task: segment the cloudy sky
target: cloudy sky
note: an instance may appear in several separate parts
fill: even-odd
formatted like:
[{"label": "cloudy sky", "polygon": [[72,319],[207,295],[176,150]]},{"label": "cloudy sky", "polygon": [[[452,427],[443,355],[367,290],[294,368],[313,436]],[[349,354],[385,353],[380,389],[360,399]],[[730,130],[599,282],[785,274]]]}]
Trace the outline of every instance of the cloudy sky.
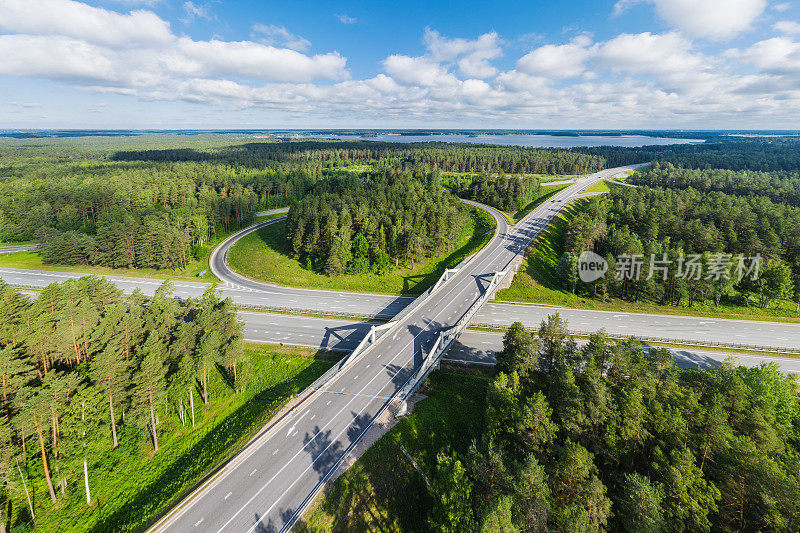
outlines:
[{"label": "cloudy sky", "polygon": [[576,0],[512,2],[357,1],[345,2],[198,0],[0,0],[0,128],[400,128],[404,127],[501,128],[800,128],[800,0]]}]

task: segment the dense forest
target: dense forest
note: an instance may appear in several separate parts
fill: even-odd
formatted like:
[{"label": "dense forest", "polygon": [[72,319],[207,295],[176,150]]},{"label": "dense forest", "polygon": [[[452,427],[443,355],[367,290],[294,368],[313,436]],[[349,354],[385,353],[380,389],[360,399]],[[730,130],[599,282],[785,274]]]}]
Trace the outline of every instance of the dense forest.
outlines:
[{"label": "dense forest", "polygon": [[747,368],[728,363],[708,371],[678,370],[668,349],[644,349],[635,338],[615,343],[598,331],[582,349],[567,334],[566,323],[555,314],[542,323],[536,339],[517,322],[505,334],[503,351],[498,353],[497,373],[488,389],[480,434],[463,455],[442,450],[430,485],[435,503],[428,520],[435,531],[607,531],[656,532],[665,531],[797,531],[800,527],[800,401],[797,380],[770,364]]},{"label": "dense forest", "polygon": [[367,141],[294,141],[290,142],[254,143],[205,151],[186,149],[128,151],[115,154],[112,158],[119,161],[143,160],[168,162],[179,161],[218,161],[251,166],[264,165],[274,161],[283,162],[321,162],[335,164],[344,162],[385,160],[394,162],[404,169],[417,168],[456,172],[493,172],[543,174],[572,174],[593,172],[605,167],[606,161],[602,156],[584,153],[578,150],[563,150],[491,145],[453,144],[438,142],[412,143],[390,143]]},{"label": "dense forest", "polygon": [[643,171],[632,175],[629,181],[634,184],[675,189],[686,189],[691,188],[705,192],[716,191],[734,195],[766,197],[776,203],[783,203],[800,207],[800,174],[797,169],[791,172],[783,171],[775,171],[769,172],[744,170],[738,171],[719,169],[700,170],[679,168],[670,164],[662,165],[657,163]]},{"label": "dense forest", "polygon": [[306,168],[275,168],[261,170],[231,167],[223,164],[183,162],[160,165],[149,163],[95,163],[71,165],[34,165],[12,167],[0,181],[0,241],[41,240],[43,257],[48,262],[70,264],[96,264],[115,267],[173,268],[184,265],[194,246],[201,244],[219,232],[228,232],[249,223],[255,210],[287,203],[302,196],[320,176],[320,169],[311,165]]},{"label": "dense forest", "polygon": [[[751,297],[757,297],[759,305],[765,307],[783,299],[800,299],[800,208],[773,202],[768,198],[759,196],[738,196],[716,191],[705,192],[695,189],[668,189],[643,187],[616,187],[607,198],[592,201],[581,213],[570,221],[565,234],[565,254],[561,257],[559,272],[568,289],[603,295],[608,294],[633,300],[644,298],[670,305],[713,299],[717,305],[722,299],[749,306]],[[577,257],[584,250],[592,250],[607,258],[612,274],[587,286],[576,279]],[[642,254],[643,260],[640,279],[619,279],[614,276],[616,260],[623,255]],[[678,260],[691,254],[702,254],[703,274],[697,279],[678,276]],[[760,254],[762,259],[756,281],[752,273],[739,279],[737,254],[750,258]],[[709,279],[707,274],[714,263],[720,264],[720,253],[733,255],[730,262],[725,260],[719,279]],[[665,279],[663,271],[650,266],[660,266],[663,259],[672,265]],[[652,255],[658,260],[651,265]]]},{"label": "dense forest", "polygon": [[638,148],[602,147],[581,149],[586,153],[600,157],[605,160],[608,167],[622,166],[635,163],[652,162],[670,163],[678,167],[698,169],[718,169],[768,171],[797,171],[800,167],[800,137],[756,137],[750,138],[733,136],[722,139],[717,136],[711,136],[706,142],[700,143],[660,146],[646,146]]},{"label": "dense forest", "polygon": [[454,176],[448,180],[448,184],[453,192],[460,197],[476,201],[510,213],[514,213],[525,207],[529,203],[541,195],[541,183],[537,178],[518,176],[508,177],[504,176],[492,177],[485,174],[474,176]]},{"label": "dense forest", "polygon": [[415,178],[407,172],[396,172],[384,167],[383,171],[357,177],[353,176],[327,180],[320,183],[300,201],[292,205],[288,214],[286,238],[290,241],[294,256],[310,269],[334,275],[343,273],[384,272],[401,262],[408,264],[425,257],[451,250],[457,245],[469,215],[456,198],[437,183],[435,172],[426,179]]},{"label": "dense forest", "polygon": [[[439,171],[537,173],[586,173],[604,167],[603,158],[574,151],[432,143],[410,144],[322,141],[271,141],[233,145],[229,142],[197,144],[198,148],[152,148],[158,144],[149,139],[141,142],[147,149],[129,149],[106,153],[71,146],[61,153],[47,143],[29,153],[17,148],[0,153],[0,242],[40,241],[43,261],[58,264],[180,269],[198,253],[198,244],[249,224],[255,211],[298,201],[321,180],[331,179],[333,184],[319,188],[333,194],[344,186],[336,180],[351,174],[350,168],[401,178],[424,176]],[[328,252],[308,243],[302,255],[306,262],[310,256],[316,270],[384,268],[385,258],[380,252],[401,237],[385,235],[386,246],[376,244],[380,236],[370,234],[369,267],[360,259],[351,265],[327,266]],[[515,204],[529,197],[533,181],[517,178],[504,188],[486,181],[496,204]],[[442,236],[418,238],[407,234],[403,259],[412,261],[426,253],[443,250]],[[388,217],[398,224],[396,214],[382,214],[385,232],[389,232]],[[407,203],[417,192],[412,184],[402,196]],[[510,191],[515,196],[510,202],[501,199]],[[360,219],[349,225],[359,231]],[[398,193],[403,186],[397,185],[392,194]],[[176,141],[163,141],[167,147]],[[419,221],[418,214],[408,220]]]},{"label": "dense forest", "polygon": [[201,405],[209,400],[208,380],[211,373],[222,372],[235,389],[241,387],[237,366],[241,358],[241,324],[229,299],[221,300],[212,287],[200,299],[180,301],[172,297],[168,281],[148,300],[137,292],[127,298],[109,281],[91,277],[48,286],[33,301],[0,281],[0,439],[0,523],[6,523],[5,509],[11,505],[17,508],[29,507],[31,518],[36,513],[29,492],[31,481],[45,480],[50,499],[55,503],[61,495],[84,490],[88,505],[93,477],[110,467],[108,453],[125,439],[141,439],[141,454],[159,453],[159,436],[176,424],[194,425],[196,402]]}]

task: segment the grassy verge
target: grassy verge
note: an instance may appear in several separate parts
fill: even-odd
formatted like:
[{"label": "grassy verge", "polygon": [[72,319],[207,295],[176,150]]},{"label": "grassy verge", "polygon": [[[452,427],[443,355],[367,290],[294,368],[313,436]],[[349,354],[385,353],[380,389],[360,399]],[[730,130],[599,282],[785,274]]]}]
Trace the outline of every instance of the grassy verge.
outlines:
[{"label": "grassy verge", "polygon": [[[695,344],[682,344],[679,342],[660,342],[652,341],[637,336],[641,341],[643,345],[655,347],[662,347],[680,349],[696,352],[712,352],[724,354],[766,356],[800,359],[800,354],[777,351],[765,350],[752,350],[737,348],[730,348],[719,346],[707,346]],[[508,331],[506,327],[487,325],[472,325],[466,329],[476,331],[490,333],[504,333]],[[583,334],[571,334],[572,338],[579,339],[588,340],[591,336]],[[630,336],[618,335],[611,335],[609,337],[618,340],[627,338]],[[527,328],[535,338],[537,335],[538,328]]]},{"label": "grassy verge", "polygon": [[33,240],[30,240],[26,241],[6,242],[0,241],[0,248],[7,247],[20,246],[33,244],[37,244],[39,242],[34,240]]},{"label": "grassy verge", "polygon": [[611,191],[611,186],[606,180],[601,180],[580,192],[585,193],[607,193]]},{"label": "grassy verge", "polygon": [[717,308],[712,301],[696,302],[692,308],[667,306],[647,301],[632,302],[612,297],[607,301],[595,300],[564,290],[556,273],[557,262],[563,252],[564,234],[569,222],[590,200],[581,199],[568,205],[534,241],[527,249],[525,258],[510,288],[498,292],[496,297],[497,301],[538,303],[565,307],[586,309],[706,317],[773,321],[800,322],[800,315],[795,310],[796,303],[781,301],[778,306],[767,309],[722,303]]},{"label": "grassy verge", "polygon": [[535,208],[543,203],[559,191],[567,187],[572,184],[547,185],[547,183],[543,183],[540,195],[523,208],[512,215],[508,216],[507,217],[512,225],[517,223]]},{"label": "grassy verge", "polygon": [[241,381],[248,384],[236,395],[217,372],[210,381],[210,405],[203,407],[199,392],[195,391],[197,427],[183,426],[176,414],[172,413],[162,418],[159,426],[160,450],[154,454],[147,437],[137,433],[135,428],[123,426],[119,447],[95,458],[89,474],[93,499],[92,505],[86,506],[81,478],[70,481],[67,496],[61,496],[55,505],[50,505],[41,471],[37,472],[35,464],[29,463],[27,475],[37,505],[35,525],[38,531],[141,531],[169,506],[177,502],[206,475],[241,449],[272,416],[295,394],[306,387],[333,364],[335,359],[311,349],[258,344],[245,344],[248,361],[240,366]]},{"label": "grassy verge", "polygon": [[416,404],[412,414],[402,420],[365,453],[353,466],[331,485],[320,502],[307,513],[304,523],[294,529],[301,531],[427,531],[426,519],[433,504],[424,480],[400,449],[402,445],[430,479],[436,469],[436,453],[447,448],[463,453],[478,433],[476,421],[482,419],[488,379],[480,374],[452,370],[438,370],[426,381],[423,393],[429,397]]},{"label": "grassy verge", "polygon": [[[146,278],[172,280],[213,282],[218,280],[210,271],[208,262],[211,251],[235,231],[218,234],[216,238],[205,243],[198,251],[198,258],[190,260],[186,268],[173,270],[167,269],[114,268],[90,265],[68,265],[48,264],[43,262],[40,254],[36,251],[0,255],[0,268],[9,268],[66,272],[76,272],[89,274]],[[284,215],[283,214],[274,214],[256,218],[257,223]]]},{"label": "grassy verge", "polygon": [[354,275],[328,276],[310,271],[290,256],[289,244],[285,238],[285,222],[278,222],[248,235],[235,244],[228,253],[228,262],[233,270],[252,279],[288,286],[321,289],[392,294],[419,294],[435,283],[446,268],[452,268],[468,256],[477,251],[490,241],[494,232],[495,222],[492,216],[480,209],[471,208],[471,216],[456,246],[452,252],[418,262],[411,268],[400,268],[383,275],[369,273]]}]

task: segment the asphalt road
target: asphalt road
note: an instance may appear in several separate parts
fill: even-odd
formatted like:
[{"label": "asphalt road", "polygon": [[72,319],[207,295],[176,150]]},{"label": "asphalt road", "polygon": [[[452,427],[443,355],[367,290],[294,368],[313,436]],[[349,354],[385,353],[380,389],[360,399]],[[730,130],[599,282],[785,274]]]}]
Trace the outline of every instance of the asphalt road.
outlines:
[{"label": "asphalt road", "polygon": [[[240,316],[245,324],[245,339],[252,342],[281,343],[329,350],[352,351],[369,330],[373,323],[324,318],[242,311]],[[732,357],[745,366],[754,366],[764,362],[774,362],[785,371],[800,374],[800,358],[747,355],[740,353],[697,349],[670,348],[677,365],[682,368],[708,368],[720,364],[728,357]],[[502,350],[502,333],[466,329],[444,357],[449,362],[490,365],[495,363],[495,353]],[[578,339],[578,344],[582,345],[585,341]]]},{"label": "asphalt road", "polygon": [[528,328],[536,327],[549,315],[557,312],[567,321],[572,332],[593,332],[603,328],[610,334],[639,336],[652,339],[662,338],[691,343],[743,344],[764,347],[800,349],[800,324],[744,320],[646,314],[559,308],[544,306],[488,303],[475,318],[472,324],[506,325],[520,320]]},{"label": "asphalt road", "polygon": [[[800,325],[788,323],[613,312],[560,308],[550,306],[488,302],[476,316],[473,323],[505,327],[518,320],[528,327],[536,327],[550,314],[557,312],[568,321],[571,331],[592,332],[602,328],[613,334],[671,339],[678,342],[695,343],[743,344],[780,349],[797,349],[800,345]],[[392,317],[412,302],[414,298],[367,294],[298,289],[260,284],[245,281],[249,286],[228,283],[220,287],[224,297],[231,297],[236,304],[250,307],[264,305],[289,309],[316,311],[323,313],[336,312],[346,314]],[[0,269],[0,278],[13,285],[41,288],[53,282],[79,278],[86,274],[13,269]],[[139,288],[145,295],[152,295],[162,280],[113,276],[105,276],[127,293]],[[174,281],[175,294],[180,297],[197,297],[210,286],[206,283]]]},{"label": "asphalt road", "polygon": [[[456,323],[484,289],[492,273],[504,269],[550,219],[585,187],[615,171],[605,171],[580,180],[555,195],[512,230],[497,212],[498,236],[442,288],[405,315],[398,324],[321,391],[310,397],[288,418],[258,438],[211,481],[158,524],[156,530],[183,531],[277,531],[290,522],[309,496],[381,411],[393,393],[402,387],[422,359],[422,350],[429,347],[440,331]],[[472,322],[504,326],[518,319],[533,328],[547,315],[557,311],[570,321],[571,329],[589,331],[605,327],[609,332],[690,341],[738,342],[736,334],[772,346],[800,347],[800,329],[797,325],[560,309],[550,307],[488,303]],[[220,272],[227,283],[220,289],[240,305],[262,305],[329,312],[392,316],[410,304],[411,298],[297,289],[258,283],[237,276],[228,270]],[[260,313],[242,313],[248,322],[248,338],[305,345],[349,349],[364,336],[363,325],[325,320]],[[500,346],[500,335],[467,331],[448,355],[454,359],[489,359]],[[0,269],[0,277],[13,285],[40,287],[82,274]],[[161,280],[107,276],[127,293],[137,288],[150,295],[161,284]],[[198,296],[208,287],[207,283],[174,281],[176,296]],[[695,350],[683,353],[687,364],[709,365],[720,358]],[[223,248],[218,248],[213,268],[225,269]]]},{"label": "asphalt road", "polygon": [[0,246],[0,255],[16,253],[21,252],[32,251],[38,248],[40,244],[32,244],[28,245],[20,245],[4,246]]},{"label": "asphalt road", "polygon": [[418,302],[371,346],[320,390],[302,402],[290,416],[259,437],[209,482],[181,504],[154,528],[159,531],[278,531],[291,524],[329,474],[369,427],[373,419],[387,407],[390,399],[408,380],[439,333],[457,323],[484,290],[493,272],[505,270],[514,258],[562,206],[587,185],[623,169],[612,169],[585,177],[561,191],[511,230],[503,217],[496,213],[498,233],[495,239],[479,252],[437,291]]}]

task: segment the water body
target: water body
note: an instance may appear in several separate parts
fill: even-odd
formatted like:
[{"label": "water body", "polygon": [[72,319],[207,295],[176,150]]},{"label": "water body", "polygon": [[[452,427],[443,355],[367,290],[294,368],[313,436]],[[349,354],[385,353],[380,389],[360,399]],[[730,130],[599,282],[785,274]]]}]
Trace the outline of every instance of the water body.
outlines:
[{"label": "water body", "polygon": [[350,135],[318,134],[311,137],[358,141],[374,141],[408,143],[419,142],[438,142],[506,145],[528,147],[557,148],[588,147],[605,146],[638,147],[652,145],[666,145],[699,143],[704,140],[630,135],[611,136],[591,135],[570,136],[550,135],[500,134],[495,135],[479,134],[474,135],[456,134],[414,135],[404,135],[389,133],[382,133],[368,136],[360,135]]}]

